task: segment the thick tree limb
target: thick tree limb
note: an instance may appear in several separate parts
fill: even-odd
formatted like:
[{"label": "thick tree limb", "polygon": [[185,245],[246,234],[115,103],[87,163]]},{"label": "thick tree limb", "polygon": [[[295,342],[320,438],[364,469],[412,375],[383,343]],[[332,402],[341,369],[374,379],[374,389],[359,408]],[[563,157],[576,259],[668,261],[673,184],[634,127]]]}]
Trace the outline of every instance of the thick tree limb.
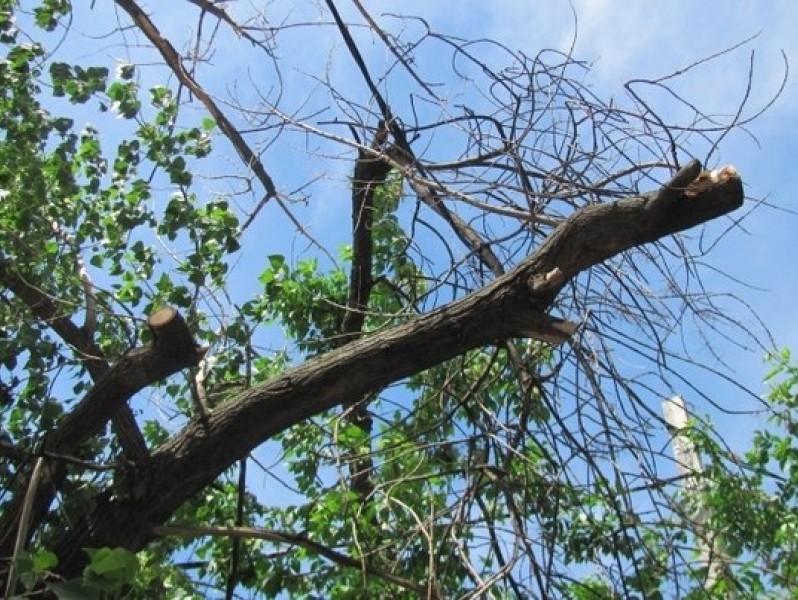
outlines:
[{"label": "thick tree limb", "polygon": [[613,203],[587,206],[566,219],[533,255],[502,277],[470,295],[402,325],[374,334],[312,359],[274,379],[246,391],[214,412],[206,423],[194,422],[158,449],[145,469],[140,470],[134,486],[141,493],[108,501],[66,534],[54,548],[60,559],[59,569],[63,575],[77,574],[85,562],[81,547],[121,546],[138,551],[153,537],[153,527],[162,524],[188,499],[216,478],[221,471],[270,437],[314,415],[348,401],[354,401],[389,384],[473,349],[514,337],[547,338],[558,323],[546,314],[559,290],[578,273],[621,252],[717,218],[741,206],[744,195],[740,179],[732,172],[692,196],[685,193],[687,186],[699,177],[701,165],[693,160],[658,192]]},{"label": "thick tree limb", "polygon": [[[66,415],[56,429],[45,436],[42,446],[41,456],[72,455],[86,439],[99,433],[106,424],[134,394],[180,370],[198,363],[205,351],[195,343],[183,319],[172,309],[162,309],[150,316],[148,323],[153,335],[153,343],[131,350],[101,376],[95,385],[70,413]],[[63,472],[57,461],[46,459],[36,494],[32,501],[31,530],[35,529],[48,510]],[[27,485],[23,484],[6,508],[0,520],[0,556],[11,556],[14,537],[24,502]],[[145,464],[135,466],[144,470]]]},{"label": "thick tree limb", "polygon": [[[347,305],[341,324],[341,344],[346,344],[361,336],[373,285],[373,227],[376,189],[384,184],[391,167],[387,161],[373,157],[364,150],[360,150],[355,165],[352,186],[352,256]],[[351,488],[365,501],[372,494],[371,473],[374,465],[369,451],[353,458],[350,464]],[[373,425],[369,412],[368,398],[359,398],[344,404],[345,417],[354,424],[370,439]],[[370,147],[378,150],[387,139],[390,125],[381,120]]]},{"label": "thick tree limb", "polygon": [[[345,343],[361,334],[373,282],[373,238],[372,234],[375,192],[378,187],[383,185],[391,167],[385,160],[373,157],[365,151],[361,150],[355,163],[352,186],[352,259],[346,312],[343,317],[341,327],[342,339]],[[381,122],[371,146],[376,150],[381,146],[387,136],[387,124]]]}]

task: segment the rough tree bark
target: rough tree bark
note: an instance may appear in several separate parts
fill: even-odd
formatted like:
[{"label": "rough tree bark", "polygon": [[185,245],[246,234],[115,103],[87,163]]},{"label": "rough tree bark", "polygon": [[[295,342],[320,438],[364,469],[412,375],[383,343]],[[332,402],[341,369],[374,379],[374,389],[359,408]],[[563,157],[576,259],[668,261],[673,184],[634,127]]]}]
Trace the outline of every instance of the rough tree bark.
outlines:
[{"label": "rough tree bark", "polygon": [[[272,436],[320,412],[359,399],[391,383],[480,346],[499,343],[512,337],[531,337],[557,343],[566,340],[573,326],[546,314],[559,290],[580,272],[626,250],[706,222],[739,208],[743,201],[743,184],[732,168],[723,169],[718,176],[702,175],[699,161],[691,161],[658,191],[612,203],[586,206],[566,219],[533,254],[505,275],[475,293],[394,328],[359,339],[311,360],[225,403],[205,421],[195,420],[155,451],[149,461],[126,474],[125,495],[99,498],[96,509],[63,535],[53,549],[59,556],[59,572],[67,577],[78,574],[86,562],[85,547],[121,546],[134,551],[143,548],[154,536],[153,528],[167,520],[185,501],[215,479],[227,467]],[[97,405],[105,407],[101,418],[92,415],[93,426],[85,428],[86,436],[97,429],[98,420],[110,418],[109,404],[119,405],[118,400],[96,398]],[[693,185],[709,179],[711,185]]]},{"label": "rough tree bark", "polygon": [[[23,504],[28,486],[37,486],[32,501],[30,531],[34,531],[47,514],[64,473],[64,464],[52,457],[74,455],[86,439],[99,433],[108,421],[127,408],[127,403],[134,394],[180,370],[199,363],[205,351],[193,339],[184,320],[174,309],[164,308],[153,313],[147,321],[153,338],[151,343],[130,351],[99,377],[95,385],[55,429],[45,436],[40,447],[41,455],[47,459],[39,481],[33,481],[28,472],[20,478],[16,493],[0,518],[0,556],[12,556]],[[130,464],[133,469],[146,469],[146,462]]]}]

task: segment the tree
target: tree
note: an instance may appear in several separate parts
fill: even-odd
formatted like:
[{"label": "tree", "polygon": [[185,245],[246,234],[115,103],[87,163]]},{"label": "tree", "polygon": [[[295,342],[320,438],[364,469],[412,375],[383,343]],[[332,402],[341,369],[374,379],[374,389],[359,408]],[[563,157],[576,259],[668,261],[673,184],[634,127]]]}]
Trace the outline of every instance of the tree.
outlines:
[{"label": "tree", "polygon": [[[350,597],[651,597],[671,592],[696,597],[750,584],[752,570],[734,570],[710,591],[690,554],[698,544],[676,480],[659,476],[667,458],[652,443],[665,429],[651,402],[669,394],[682,369],[703,367],[671,343],[684,311],[714,326],[724,313],[700,285],[697,245],[685,232],[719,219],[743,205],[743,183],[733,167],[705,171],[695,156],[750,120],[745,99],[725,124],[682,101],[692,111],[685,124],[667,121],[645,95],[670,81],[628,83],[629,102],[603,101],[581,81],[586,67],[571,56],[547,49],[533,58],[491,42],[466,43],[411,17],[386,16],[379,22],[356,0],[349,23],[332,0],[283,22],[270,13],[242,15],[205,0],[184,3],[197,19],[190,47],[162,33],[151,16],[134,0],[116,0],[118,22],[107,37],[129,57],[116,69],[67,57],[91,11],[74,13],[69,3],[52,0],[24,9],[6,1],[2,21],[2,174],[2,358],[4,490],[0,546],[9,585],[45,583],[56,593],[112,589],[124,584],[143,597],[202,594],[203,586],[266,595]],[[335,59],[355,66],[359,83],[282,52],[297,27],[336,31],[342,45]],[[213,73],[213,52],[234,42],[259,59],[252,89],[222,97],[202,84]],[[347,195],[347,242],[336,253],[307,226],[326,199]],[[452,75],[468,93],[462,100],[434,82],[427,52],[448,53]],[[373,36],[391,59],[379,73],[364,53],[365,35]],[[338,180],[316,180],[304,169],[310,162],[345,168]],[[290,223],[306,247],[294,258],[281,223]],[[254,483],[252,467],[284,489],[280,497]],[[214,159],[228,147],[242,161],[239,169]],[[648,364],[642,376],[624,369],[628,356]],[[296,69],[311,71],[300,94]],[[719,482],[730,472],[723,462],[713,475]],[[726,322],[735,335],[758,336]],[[87,113],[96,125],[76,126]]]}]

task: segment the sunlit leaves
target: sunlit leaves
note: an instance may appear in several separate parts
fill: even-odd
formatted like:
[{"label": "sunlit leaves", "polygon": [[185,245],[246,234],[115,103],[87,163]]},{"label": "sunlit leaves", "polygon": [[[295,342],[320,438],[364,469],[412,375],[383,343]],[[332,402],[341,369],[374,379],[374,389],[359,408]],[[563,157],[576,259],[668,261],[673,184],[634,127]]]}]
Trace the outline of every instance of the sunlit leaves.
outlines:
[{"label": "sunlit leaves", "polygon": [[90,561],[81,577],[66,581],[52,581],[47,583],[47,588],[59,598],[67,600],[80,598],[85,599],[99,598],[118,591],[134,582],[139,566],[136,556],[132,553],[121,548],[87,548],[83,550],[90,556]]},{"label": "sunlit leaves", "polygon": [[203,131],[207,133],[213,131],[216,126],[215,122],[212,118],[206,117],[201,120],[201,126]]},{"label": "sunlit leaves", "polygon": [[122,117],[127,119],[131,119],[137,115],[140,108],[141,104],[138,98],[138,87],[136,83],[132,81],[116,81],[109,86],[106,93],[112,102],[112,109]]},{"label": "sunlit leaves", "polygon": [[85,69],[83,67],[59,62],[50,64],[50,74],[53,87],[53,95],[57,97],[66,96],[72,103],[85,103],[95,94],[105,90],[108,73],[108,69],[104,67],[89,67]]},{"label": "sunlit leaves", "polygon": [[58,560],[55,554],[47,550],[38,550],[33,552],[23,551],[16,559],[15,566],[19,574],[21,583],[27,591],[33,590],[42,577],[46,576],[51,569],[57,565]]},{"label": "sunlit leaves", "polygon": [[179,236],[187,236],[193,243],[194,249],[179,266],[179,270],[185,273],[192,284],[222,286],[228,267],[224,259],[226,255],[235,252],[239,249],[238,234],[238,219],[225,200],[213,201],[199,207],[195,206],[196,198],[192,195],[174,194],[167,206],[157,231],[172,241]]},{"label": "sunlit leaves", "polygon": [[13,44],[16,40],[16,34],[19,32],[15,25],[15,16],[12,7],[12,3],[7,0],[0,3],[0,43],[5,44]]},{"label": "sunlit leaves", "polygon": [[252,306],[253,310],[276,317],[296,341],[299,348],[316,352],[330,347],[339,331],[341,307],[345,305],[347,277],[342,270],[335,269],[326,274],[321,272],[315,259],[300,260],[295,268],[291,268],[282,255],[267,256],[268,266],[258,277],[263,286],[263,293]]},{"label": "sunlit leaves", "polygon": [[16,81],[23,81],[22,77],[29,75],[38,75],[38,70],[31,64],[43,56],[44,52],[43,48],[36,42],[31,44],[21,44],[10,48],[6,56],[4,63],[20,78]]},{"label": "sunlit leaves", "polygon": [[120,548],[85,549],[90,557],[90,563],[86,569],[85,575],[87,583],[95,583],[105,589],[111,590],[118,589],[132,581],[138,568],[138,564],[135,555]]},{"label": "sunlit leaves", "polygon": [[[229,254],[238,251],[238,220],[226,199],[194,195],[190,189],[197,160],[210,152],[213,121],[202,116],[185,123],[171,91],[160,86],[142,94],[133,65],[121,64],[112,80],[108,66],[87,61],[68,63],[54,58],[27,33],[17,44],[16,16],[10,3],[0,3],[0,43],[5,44],[0,71],[0,244],[7,269],[52,301],[59,316],[81,326],[88,301],[80,273],[89,274],[100,319],[91,333],[106,361],[113,363],[135,342],[136,318],[153,304],[165,303],[187,309],[196,298],[198,285],[223,286]],[[56,428],[64,413],[93,386],[81,356],[13,293],[7,291],[0,306],[0,381],[11,402],[0,407],[0,427],[18,449],[34,451],[42,433]],[[64,525],[60,518],[79,518],[92,497],[115,477],[113,472],[95,474],[75,487],[70,480],[63,489],[62,514],[40,533],[43,544]],[[90,572],[94,592],[132,581],[134,561],[114,550],[95,551]],[[48,0],[32,9],[35,22],[47,31],[57,28],[70,3]],[[102,435],[81,447],[81,459],[113,461],[118,448]],[[161,424],[150,420],[143,432],[151,444],[161,443],[169,433]],[[170,195],[189,198],[185,213],[162,214]],[[186,388],[174,386],[162,390],[173,406],[186,406]],[[179,245],[165,252],[158,235]],[[173,236],[156,224],[163,223],[176,229]],[[14,475],[4,468],[0,478]],[[96,111],[87,120],[85,110]]]},{"label": "sunlit leaves", "polygon": [[317,424],[311,421],[295,427],[281,435],[281,442],[284,448],[284,454],[287,460],[287,468],[294,474],[299,490],[306,494],[319,492],[321,481],[319,474],[322,456],[319,449],[324,439],[324,430]]},{"label": "sunlit leaves", "polygon": [[47,31],[52,31],[57,26],[59,18],[70,13],[70,3],[66,0],[42,0],[41,4],[34,9],[34,13],[36,24],[43,29]]}]

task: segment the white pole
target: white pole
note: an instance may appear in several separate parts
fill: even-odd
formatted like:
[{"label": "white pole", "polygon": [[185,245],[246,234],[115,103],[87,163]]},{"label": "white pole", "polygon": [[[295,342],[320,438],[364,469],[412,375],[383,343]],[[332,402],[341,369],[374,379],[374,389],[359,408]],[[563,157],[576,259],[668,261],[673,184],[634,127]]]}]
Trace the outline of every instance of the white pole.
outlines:
[{"label": "white pole", "polygon": [[[683,486],[686,493],[694,502],[695,510],[690,517],[699,549],[699,562],[707,567],[707,577],[704,585],[705,589],[710,589],[720,577],[728,560],[720,548],[714,535],[705,528],[710,516],[710,511],[701,501],[699,496],[703,486],[700,479],[703,469],[700,456],[692,441],[681,433],[687,425],[689,416],[684,399],[677,395],[662,402],[663,413],[671,439],[674,454],[680,473],[684,475]],[[737,594],[730,590],[725,597],[729,600],[736,600]]]}]

